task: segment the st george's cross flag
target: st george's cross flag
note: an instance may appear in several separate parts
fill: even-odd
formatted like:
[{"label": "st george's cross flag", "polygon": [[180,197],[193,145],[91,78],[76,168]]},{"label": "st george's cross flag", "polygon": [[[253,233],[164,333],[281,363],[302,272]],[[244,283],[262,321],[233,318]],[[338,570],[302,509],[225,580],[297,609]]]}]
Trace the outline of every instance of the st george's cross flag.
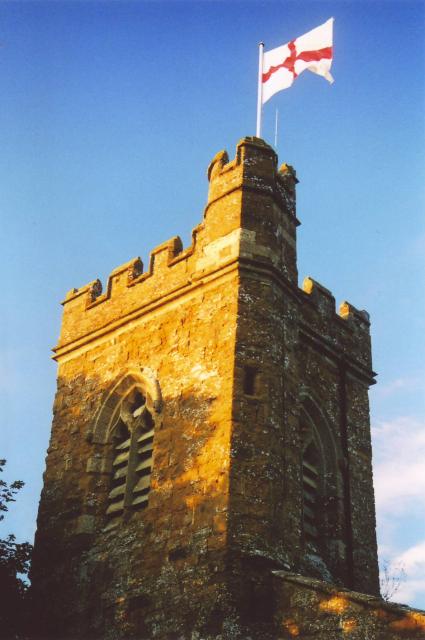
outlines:
[{"label": "st george's cross flag", "polygon": [[330,71],[332,62],[333,28],[333,17],[327,22],[286,44],[263,53],[262,77],[262,104],[264,104],[276,93],[291,86],[295,78],[306,69],[325,78],[332,84],[333,80]]}]

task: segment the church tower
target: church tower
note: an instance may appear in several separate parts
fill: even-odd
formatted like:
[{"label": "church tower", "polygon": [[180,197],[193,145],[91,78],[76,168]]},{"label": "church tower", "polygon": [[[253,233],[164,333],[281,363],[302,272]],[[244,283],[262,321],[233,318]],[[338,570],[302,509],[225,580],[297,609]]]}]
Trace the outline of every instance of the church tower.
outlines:
[{"label": "church tower", "polygon": [[[379,596],[368,399],[368,388],[373,382],[368,314],[343,301],[337,314],[332,293],[310,277],[298,288],[296,249],[295,171],[287,164],[278,168],[275,151],[259,138],[243,138],[231,162],[224,151],[216,155],[208,168],[209,192],[203,222],[193,230],[192,246],[184,250],[178,236],[153,249],[146,271],[138,257],[112,271],[103,293],[99,280],[69,292],[65,297],[62,331],[54,354],[59,366],[53,425],[39,514],[32,578],[41,636],[53,638],[166,640],[273,639],[300,636],[300,620],[294,612],[298,595],[312,593],[322,618],[336,613],[321,605],[342,593],[361,592],[368,602]],[[319,630],[314,639],[346,637]]]}]

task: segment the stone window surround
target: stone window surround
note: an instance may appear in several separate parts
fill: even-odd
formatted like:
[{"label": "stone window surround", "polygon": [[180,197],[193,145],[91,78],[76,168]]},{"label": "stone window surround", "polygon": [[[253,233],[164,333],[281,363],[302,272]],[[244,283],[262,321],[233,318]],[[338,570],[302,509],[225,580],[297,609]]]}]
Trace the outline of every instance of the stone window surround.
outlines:
[{"label": "stone window surround", "polygon": [[94,423],[94,427],[89,435],[90,439],[93,444],[110,444],[112,432],[113,428],[118,420],[122,399],[134,390],[139,389],[142,394],[146,399],[146,406],[157,426],[163,404],[161,390],[156,374],[152,370],[147,367],[141,367],[136,369],[130,369],[123,373],[118,377],[118,381],[113,384],[106,393]]},{"label": "stone window surround", "polygon": [[[122,400],[137,389],[146,398],[146,406],[157,430],[161,423],[161,415],[163,404],[161,389],[155,372],[147,367],[132,367],[120,373],[110,385],[104,394],[102,402],[96,416],[92,427],[88,430],[87,439],[94,447],[93,455],[88,458],[87,465],[87,472],[92,474],[111,475],[112,471],[113,453],[112,447],[113,443],[113,431],[119,419]],[[105,512],[107,507],[106,494],[105,496]]]},{"label": "stone window surround", "polygon": [[[332,423],[324,413],[319,404],[304,388],[300,395],[300,434],[303,424],[307,437],[301,448],[300,462],[302,479],[302,459],[306,447],[313,441],[319,455],[321,464],[319,484],[318,489],[324,504],[328,505],[330,499],[336,498],[338,503],[337,512],[338,522],[344,523],[344,501],[343,480],[340,470],[342,458],[342,452],[337,443],[337,435],[333,433],[331,425]],[[328,508],[321,510],[321,521],[318,526],[320,535],[320,528],[327,523]]]}]

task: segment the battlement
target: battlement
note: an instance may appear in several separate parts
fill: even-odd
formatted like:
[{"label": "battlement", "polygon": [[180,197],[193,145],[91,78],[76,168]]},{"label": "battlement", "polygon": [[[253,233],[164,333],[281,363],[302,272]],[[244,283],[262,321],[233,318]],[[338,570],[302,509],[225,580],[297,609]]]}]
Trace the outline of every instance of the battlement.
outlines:
[{"label": "battlement", "polygon": [[[281,266],[283,262],[280,248],[276,243],[276,231],[274,226],[278,226],[278,234],[289,236],[298,223],[295,216],[295,185],[297,181],[294,169],[285,164],[278,170],[276,152],[259,138],[247,137],[238,142],[235,158],[230,162],[226,151],[218,152],[208,167],[209,192],[203,221],[192,230],[192,245],[184,249],[180,237],[174,237],[151,250],[147,271],[139,256],[112,270],[104,290],[101,282],[97,279],[80,288],[70,290],[63,301],[64,311],[62,329],[59,343],[55,350],[55,359],[72,349],[82,340],[103,330],[107,331],[134,314],[163,303],[186,290],[198,285],[201,279],[210,278],[220,271],[236,263],[241,252]],[[254,194],[257,199],[266,198],[266,207],[277,209],[273,214],[281,223],[271,226],[267,210],[260,223],[266,221],[269,227],[260,243],[261,229],[256,229],[256,220],[247,224],[244,218],[244,206],[251,213],[251,204],[245,205],[242,200],[247,192]]]},{"label": "battlement", "polygon": [[148,271],[143,272],[143,263],[140,257],[135,258],[114,269],[109,276],[106,289],[104,293],[101,281],[98,279],[78,289],[73,289],[68,292],[62,304],[64,305],[77,298],[84,295],[85,303],[85,308],[89,309],[109,299],[119,291],[126,287],[131,287],[144,281],[158,272],[158,270],[169,267],[175,260],[182,260],[188,255],[192,253],[192,246],[183,252],[182,242],[180,237],[176,236],[159,245],[151,251],[150,255]]},{"label": "battlement", "polygon": [[261,193],[274,199],[280,207],[284,208],[289,214],[295,218],[295,186],[298,181],[296,177],[296,171],[289,165],[283,163],[278,170],[278,159],[274,150],[261,139],[254,137],[246,137],[238,143],[235,158],[230,162],[226,151],[220,151],[213,159],[208,168],[209,189],[207,211],[211,205],[240,188],[246,191],[253,190],[257,193]]},{"label": "battlement", "polygon": [[360,330],[368,331],[370,324],[369,315],[367,311],[357,309],[347,301],[343,301],[339,307],[339,314],[336,314],[335,299],[330,290],[321,284],[308,276],[304,280],[302,286],[302,291],[309,296],[311,301],[315,304],[321,316],[331,318],[335,315],[347,321],[352,325],[358,326]]},{"label": "battlement", "polygon": [[327,288],[310,277],[306,277],[300,290],[302,315],[301,326],[303,332],[308,336],[319,336],[325,350],[337,351],[350,361],[352,357],[352,353],[356,354],[357,364],[370,371],[371,367],[370,327],[369,314],[363,310],[359,310],[344,300],[339,307],[339,314],[336,310],[335,298]]},{"label": "battlement", "polygon": [[150,253],[147,271],[144,271],[143,263],[139,256],[114,269],[110,275],[104,291],[101,281],[97,279],[80,288],[70,290],[62,303],[64,307],[62,329],[59,343],[55,350],[57,357],[78,345],[74,344],[103,329],[114,328],[114,324],[130,318],[138,310],[160,303],[180,289],[189,286],[193,282],[197,272],[196,258],[202,256],[202,249],[197,241],[197,234],[204,229],[202,223],[192,231],[193,242],[191,246],[184,250],[180,238],[176,236],[154,248]]},{"label": "battlement", "polygon": [[344,353],[357,353],[364,367],[370,367],[369,319],[366,312],[358,310],[344,301],[337,316],[335,308],[335,300],[330,291],[312,279],[306,277],[301,290],[297,284],[296,253],[296,228],[299,223],[296,217],[295,202],[296,173],[290,165],[283,163],[279,169],[276,152],[260,138],[246,137],[238,142],[234,159],[230,160],[226,151],[221,151],[215,155],[207,170],[209,185],[208,198],[202,222],[193,229],[191,245],[185,249],[179,236],[171,238],[151,251],[146,272],[139,256],[114,269],[107,280],[106,287],[97,279],[80,288],[69,290],[63,302],[64,310],[61,336],[53,357],[57,359],[82,345],[175,299],[218,277],[225,276],[228,271],[237,270],[242,262],[250,268],[256,264],[271,269],[301,303],[301,317],[306,334],[321,335],[326,346]]}]

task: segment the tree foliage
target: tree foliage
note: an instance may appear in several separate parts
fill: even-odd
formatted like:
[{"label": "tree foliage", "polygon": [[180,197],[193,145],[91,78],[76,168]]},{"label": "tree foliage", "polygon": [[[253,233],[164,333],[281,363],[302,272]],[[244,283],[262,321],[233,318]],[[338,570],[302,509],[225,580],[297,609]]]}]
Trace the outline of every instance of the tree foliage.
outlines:
[{"label": "tree foliage", "polygon": [[394,601],[394,597],[399,590],[406,578],[406,573],[404,567],[400,564],[390,563],[389,559],[383,559],[380,574],[380,589],[382,598],[386,601]]},{"label": "tree foliage", "polygon": [[[32,546],[28,542],[18,543],[14,535],[10,533],[5,539],[0,538],[0,638],[17,639],[23,638],[28,602],[28,583],[26,579],[30,568]],[[4,520],[9,504],[15,501],[15,496],[24,485],[22,481],[15,481],[10,484],[0,478],[0,521]],[[0,472],[3,472],[6,461],[0,458]]]}]

